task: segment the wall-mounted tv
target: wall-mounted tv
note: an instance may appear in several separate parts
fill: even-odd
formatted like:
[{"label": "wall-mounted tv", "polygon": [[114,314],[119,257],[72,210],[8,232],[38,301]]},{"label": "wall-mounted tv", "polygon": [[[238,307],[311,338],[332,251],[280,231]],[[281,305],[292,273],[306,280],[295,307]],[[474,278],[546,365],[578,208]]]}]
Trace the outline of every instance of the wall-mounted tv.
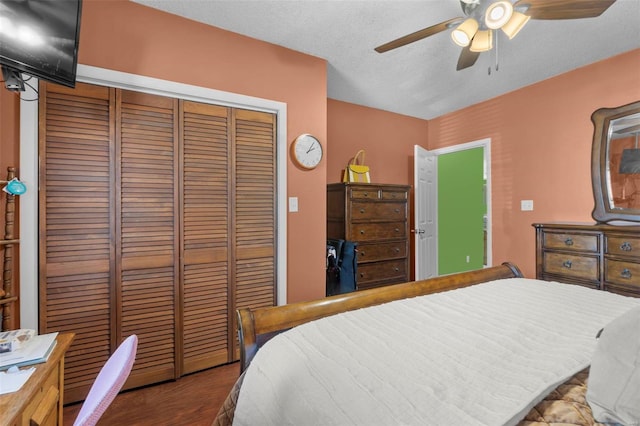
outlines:
[{"label": "wall-mounted tv", "polygon": [[52,82],[71,87],[75,86],[82,0],[0,0],[0,63],[3,68],[3,74],[17,74],[21,72]]}]

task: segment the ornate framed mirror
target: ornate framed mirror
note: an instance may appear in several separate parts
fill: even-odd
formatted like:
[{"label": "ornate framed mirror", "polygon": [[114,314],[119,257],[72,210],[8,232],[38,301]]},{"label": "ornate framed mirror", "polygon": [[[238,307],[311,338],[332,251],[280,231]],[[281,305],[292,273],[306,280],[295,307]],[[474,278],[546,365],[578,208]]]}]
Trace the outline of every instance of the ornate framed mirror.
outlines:
[{"label": "ornate framed mirror", "polygon": [[594,133],[592,151],[592,181],[595,203],[592,215],[595,220],[602,223],[622,222],[640,222],[640,101],[615,108],[602,108],[595,111],[591,117],[594,127]]}]

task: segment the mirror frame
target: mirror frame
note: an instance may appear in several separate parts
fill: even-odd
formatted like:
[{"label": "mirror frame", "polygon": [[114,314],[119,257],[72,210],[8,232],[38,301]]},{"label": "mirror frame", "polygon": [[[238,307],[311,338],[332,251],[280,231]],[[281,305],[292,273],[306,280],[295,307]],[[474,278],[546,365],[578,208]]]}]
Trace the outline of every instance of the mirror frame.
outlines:
[{"label": "mirror frame", "polygon": [[592,183],[595,205],[592,216],[598,223],[606,223],[615,221],[628,222],[640,222],[640,209],[625,209],[612,207],[610,203],[609,184],[609,178],[607,172],[607,166],[608,154],[610,121],[630,115],[640,113],[640,100],[629,104],[614,108],[601,108],[595,111],[591,117],[594,127],[594,132],[592,148],[592,161],[591,165],[592,175]]}]

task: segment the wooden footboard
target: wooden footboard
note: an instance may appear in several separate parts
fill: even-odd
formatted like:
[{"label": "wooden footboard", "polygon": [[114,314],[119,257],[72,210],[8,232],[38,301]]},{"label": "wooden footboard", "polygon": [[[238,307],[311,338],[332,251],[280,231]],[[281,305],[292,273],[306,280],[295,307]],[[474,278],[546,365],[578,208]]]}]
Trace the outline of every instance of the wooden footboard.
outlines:
[{"label": "wooden footboard", "polygon": [[298,325],[317,319],[343,312],[380,304],[400,299],[440,292],[500,279],[522,277],[522,273],[516,266],[509,263],[503,263],[502,265],[484,269],[443,276],[425,280],[405,283],[333,296],[313,301],[294,303],[281,306],[253,309],[241,309],[237,311],[241,357],[241,373],[245,370],[261,346],[274,335]]}]

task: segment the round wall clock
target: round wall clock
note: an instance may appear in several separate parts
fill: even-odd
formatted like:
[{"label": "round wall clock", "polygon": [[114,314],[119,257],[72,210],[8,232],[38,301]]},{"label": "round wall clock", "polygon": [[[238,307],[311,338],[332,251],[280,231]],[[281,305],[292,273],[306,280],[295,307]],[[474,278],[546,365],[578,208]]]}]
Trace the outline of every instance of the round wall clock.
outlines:
[{"label": "round wall clock", "polygon": [[291,156],[294,163],[304,169],[310,170],[318,166],[323,156],[323,150],[322,146],[317,138],[309,134],[302,134],[295,139],[291,148]]}]

